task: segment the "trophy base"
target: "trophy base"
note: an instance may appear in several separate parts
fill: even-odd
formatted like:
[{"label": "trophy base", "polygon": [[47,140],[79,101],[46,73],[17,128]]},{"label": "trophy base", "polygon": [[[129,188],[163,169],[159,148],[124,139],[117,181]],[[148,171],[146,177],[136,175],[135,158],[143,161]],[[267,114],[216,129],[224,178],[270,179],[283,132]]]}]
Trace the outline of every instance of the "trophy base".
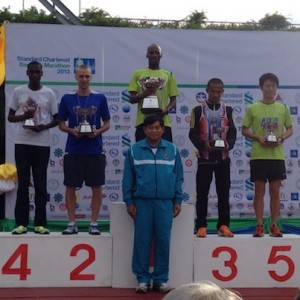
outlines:
[{"label": "trophy base", "polygon": [[278,140],[276,136],[271,136],[271,135],[266,138],[268,139],[266,139],[268,143],[278,143]]},{"label": "trophy base", "polygon": [[162,110],[163,109],[157,108],[142,108],[141,111],[143,114],[160,114]]},{"label": "trophy base", "polygon": [[215,149],[216,148],[222,149],[225,148],[225,142],[222,140],[215,140],[213,146],[214,144]]},{"label": "trophy base", "polygon": [[158,101],[158,100],[157,96],[156,96],[152,95],[154,96],[149,96],[145,98],[144,97],[143,104],[141,110],[142,113],[145,114],[158,114],[161,112],[161,108],[159,108]]},{"label": "trophy base", "polygon": [[23,127],[26,128],[31,128],[36,126],[34,120],[32,119],[27,119],[24,124]]},{"label": "trophy base", "polygon": [[79,132],[82,133],[92,133],[92,129],[90,125],[81,125],[79,129]]}]

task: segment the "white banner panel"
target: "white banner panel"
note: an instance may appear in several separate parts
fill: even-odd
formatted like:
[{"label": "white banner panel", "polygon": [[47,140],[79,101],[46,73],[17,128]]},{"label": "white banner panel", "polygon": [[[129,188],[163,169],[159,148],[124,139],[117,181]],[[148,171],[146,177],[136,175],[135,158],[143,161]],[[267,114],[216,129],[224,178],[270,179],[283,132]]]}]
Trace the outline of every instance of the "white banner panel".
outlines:
[{"label": "white banner panel", "polygon": [[[283,216],[299,215],[299,192],[300,186],[299,171],[300,163],[298,150],[300,143],[298,105],[300,101],[300,70],[298,66],[298,53],[296,49],[300,48],[299,32],[263,32],[143,29],[29,24],[7,24],[7,49],[6,53],[7,65],[6,90],[7,103],[10,99],[14,88],[18,85],[27,82],[26,69],[27,63],[32,60],[39,60],[43,65],[44,71],[43,82],[54,90],[57,96],[58,105],[63,94],[75,89],[74,70],[77,65],[83,63],[89,64],[93,71],[93,88],[106,94],[111,115],[111,129],[104,134],[104,146],[107,158],[106,181],[104,188],[104,199],[101,213],[101,217],[110,217],[110,202],[122,201],[121,184],[123,170],[124,154],[128,148],[134,141],[134,123],[136,115],[136,106],[129,103],[128,83],[133,70],[147,66],[146,49],[150,43],[159,43],[164,51],[160,67],[171,70],[176,76],[180,91],[176,112],[171,115],[173,126],[174,143],[178,146],[184,164],[185,178],[184,190],[186,202],[195,203],[195,176],[197,168],[195,150],[188,137],[191,109],[206,97],[205,86],[210,77],[220,77],[226,85],[223,100],[234,108],[238,136],[235,148],[231,152],[232,164],[231,181],[231,213],[233,217],[253,216],[253,184],[249,179],[249,153],[252,141],[245,140],[240,131],[242,119],[246,106],[260,99],[261,93],[258,87],[258,79],[262,73],[273,72],[279,76],[280,86],[278,99],[290,106],[295,123],[295,133],[285,144],[288,178],[283,184],[281,192],[281,211]],[[48,176],[48,186],[49,196],[48,217],[53,220],[66,219],[66,209],[64,201],[64,194],[62,161],[66,139],[66,134],[54,127],[51,140],[52,145]],[[88,219],[90,215],[91,190],[83,188],[77,192],[77,218]],[[6,160],[14,162],[13,148],[14,124],[6,123]],[[217,197],[213,184],[209,196],[209,216],[217,216]],[[7,194],[6,216],[13,219],[15,191]],[[266,197],[265,214],[269,215],[268,199]],[[31,189],[31,198],[34,198],[34,189]]]}]

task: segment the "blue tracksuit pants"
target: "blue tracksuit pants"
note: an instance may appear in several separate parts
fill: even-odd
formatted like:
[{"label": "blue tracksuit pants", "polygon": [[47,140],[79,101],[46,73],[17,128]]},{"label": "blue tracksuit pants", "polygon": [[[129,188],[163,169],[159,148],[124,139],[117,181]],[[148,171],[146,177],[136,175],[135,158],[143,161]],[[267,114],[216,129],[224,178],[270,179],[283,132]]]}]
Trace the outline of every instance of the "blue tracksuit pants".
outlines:
[{"label": "blue tracksuit pants", "polygon": [[[152,279],[154,284],[158,284],[167,282],[169,278],[169,263],[170,243],[171,231],[173,219],[173,204],[172,200],[144,199],[135,199],[135,203],[137,210],[137,215],[135,219],[134,240],[134,245],[132,263],[132,272],[136,275],[138,283],[150,283]],[[149,270],[149,263],[151,248],[151,244],[153,237],[155,238],[154,245],[154,269],[152,275]]]}]

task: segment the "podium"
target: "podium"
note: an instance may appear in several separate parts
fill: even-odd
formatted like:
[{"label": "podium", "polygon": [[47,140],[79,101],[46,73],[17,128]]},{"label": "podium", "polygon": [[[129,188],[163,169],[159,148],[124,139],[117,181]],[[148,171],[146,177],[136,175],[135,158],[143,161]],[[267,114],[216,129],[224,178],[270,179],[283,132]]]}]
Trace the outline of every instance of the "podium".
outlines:
[{"label": "podium", "polygon": [[[0,277],[1,287],[96,287],[135,288],[137,283],[131,268],[133,241],[133,219],[127,214],[126,205],[121,202],[111,203],[111,210],[110,233],[103,233],[99,236],[92,236],[85,232],[68,236],[52,232],[48,235],[39,235],[29,232],[24,235],[13,235],[9,232],[0,232]],[[299,251],[300,247],[300,235],[284,234],[282,238],[273,238],[266,235],[261,238],[254,238],[249,234],[236,234],[234,238],[226,238],[215,235],[209,235],[205,238],[196,238],[194,234],[194,226],[195,210],[194,205],[183,204],[181,214],[174,219],[172,230],[170,260],[170,278],[168,284],[173,287],[199,280],[210,280],[222,287],[231,288],[263,288],[282,287],[295,288],[299,287],[300,269]]]},{"label": "podium", "polygon": [[[135,276],[131,271],[131,266],[133,247],[133,219],[128,215],[126,205],[123,203],[112,203],[111,210],[111,232],[113,239],[113,263],[112,268],[113,272],[112,283],[112,287],[119,288],[125,288],[136,287],[137,283]],[[169,284],[171,287],[175,287],[181,284],[188,283],[193,281],[193,242],[194,236],[193,232],[194,226],[194,205],[183,204],[181,212],[173,221],[171,241],[170,260]]]}]

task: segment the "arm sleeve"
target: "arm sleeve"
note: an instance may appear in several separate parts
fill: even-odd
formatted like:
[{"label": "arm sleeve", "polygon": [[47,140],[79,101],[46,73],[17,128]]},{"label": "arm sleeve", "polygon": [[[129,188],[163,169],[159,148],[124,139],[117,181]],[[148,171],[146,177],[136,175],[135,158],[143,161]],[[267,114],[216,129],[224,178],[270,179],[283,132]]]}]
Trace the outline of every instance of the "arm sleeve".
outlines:
[{"label": "arm sleeve", "polygon": [[127,206],[132,204],[135,202],[134,201],[133,197],[136,184],[135,172],[134,169],[133,158],[131,154],[131,150],[130,148],[127,152],[125,160],[123,176],[122,185],[123,200],[126,204]]},{"label": "arm sleeve", "polygon": [[199,122],[202,112],[202,110],[201,106],[196,106],[192,111],[191,116],[190,129],[189,134],[189,138],[195,147],[199,150],[203,150],[205,145],[205,141],[200,139],[200,131]]},{"label": "arm sleeve", "polygon": [[101,105],[101,117],[103,121],[109,120],[110,118],[110,112],[109,112],[107,100],[105,96],[103,96],[103,99]]},{"label": "arm sleeve", "polygon": [[137,92],[139,91],[139,87],[137,81],[137,75],[136,71],[135,71],[132,76],[129,83],[128,90],[130,92]]},{"label": "arm sleeve", "polygon": [[174,199],[174,203],[177,204],[181,204],[181,203],[183,200],[182,183],[183,185],[183,167],[180,155],[178,150],[176,147],[175,166],[176,182]]},{"label": "arm sleeve", "polygon": [[229,146],[229,150],[231,150],[234,146],[236,139],[237,131],[236,127],[234,123],[233,116],[233,111],[232,107],[228,106],[226,106],[227,113],[229,124],[229,128],[227,134],[227,142]]},{"label": "arm sleeve", "polygon": [[58,107],[57,100],[53,91],[51,89],[50,94],[50,106],[51,104],[50,111],[51,109],[50,113],[52,116],[57,115],[58,111]]},{"label": "arm sleeve", "polygon": [[179,94],[178,87],[175,75],[172,73],[171,72],[170,79],[170,93],[169,97],[171,97],[178,96]]},{"label": "arm sleeve", "polygon": [[66,121],[68,119],[66,105],[65,96],[63,96],[59,105],[58,114],[58,119],[61,120]]},{"label": "arm sleeve", "polygon": [[285,120],[284,121],[285,128],[289,127],[293,125],[293,119],[292,119],[289,107],[286,106]]}]

